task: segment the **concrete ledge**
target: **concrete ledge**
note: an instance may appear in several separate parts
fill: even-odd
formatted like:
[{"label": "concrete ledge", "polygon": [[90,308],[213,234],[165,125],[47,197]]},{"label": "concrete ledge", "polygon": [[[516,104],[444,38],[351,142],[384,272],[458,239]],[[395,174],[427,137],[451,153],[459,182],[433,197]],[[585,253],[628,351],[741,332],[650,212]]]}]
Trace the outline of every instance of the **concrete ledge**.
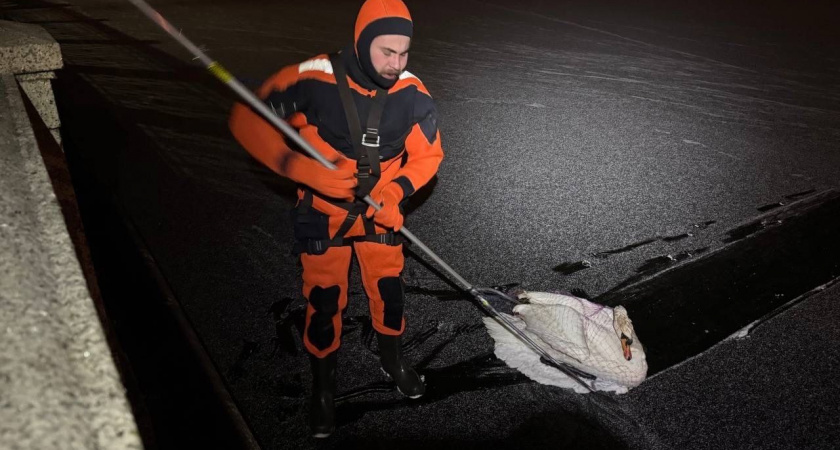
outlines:
[{"label": "concrete ledge", "polygon": [[61,142],[59,129],[60,123],[50,82],[55,76],[53,71],[64,67],[59,45],[42,27],[36,25],[5,21],[0,21],[0,73],[10,73],[15,74],[26,95],[30,100],[57,142]]},{"label": "concrete ledge", "polygon": [[59,133],[60,123],[50,80],[55,78],[54,72],[40,72],[36,73],[21,74],[16,76],[18,82],[27,97],[28,97],[57,142],[61,142]]},{"label": "concrete ledge", "polygon": [[64,66],[58,43],[41,27],[36,25],[5,21],[0,21],[0,73],[16,73],[14,74],[52,71]]},{"label": "concrete ledge", "polygon": [[89,293],[29,123],[15,77],[4,73],[0,78],[0,265],[0,394],[0,447],[7,449],[133,449],[142,447],[136,426],[95,309]]}]

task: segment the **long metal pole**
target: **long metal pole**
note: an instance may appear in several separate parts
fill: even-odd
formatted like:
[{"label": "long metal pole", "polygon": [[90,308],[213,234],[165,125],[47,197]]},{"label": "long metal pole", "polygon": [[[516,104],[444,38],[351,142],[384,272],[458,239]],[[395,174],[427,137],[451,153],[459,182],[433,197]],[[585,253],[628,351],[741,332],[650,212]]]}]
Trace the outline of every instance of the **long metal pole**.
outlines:
[{"label": "long metal pole", "polygon": [[184,47],[200,61],[211,74],[224,83],[242,98],[250,106],[257,111],[268,121],[280,130],[309,154],[313,158],[331,170],[337,168],[313,148],[289,125],[277,116],[247,88],[243,85],[222,66],[217,62],[212,60],[200,49],[178,30],[173,27],[164,17],[143,0],[128,0]]},{"label": "long metal pole", "polygon": [[[200,61],[211,74],[224,83],[244,100],[250,106],[297,144],[310,156],[332,171],[337,167],[324,157],[297,133],[295,129],[281,119],[221,65],[210,58],[179,31],[174,28],[164,17],[143,0],[126,0],[134,5],[142,12],[184,47]],[[480,292],[406,228],[401,226],[399,232],[419,248],[475,298],[488,313],[540,355],[566,374],[591,391],[593,389],[579,377],[580,371],[554,358],[502,315],[482,296]],[[382,207],[368,195],[363,200],[377,211]]]}]

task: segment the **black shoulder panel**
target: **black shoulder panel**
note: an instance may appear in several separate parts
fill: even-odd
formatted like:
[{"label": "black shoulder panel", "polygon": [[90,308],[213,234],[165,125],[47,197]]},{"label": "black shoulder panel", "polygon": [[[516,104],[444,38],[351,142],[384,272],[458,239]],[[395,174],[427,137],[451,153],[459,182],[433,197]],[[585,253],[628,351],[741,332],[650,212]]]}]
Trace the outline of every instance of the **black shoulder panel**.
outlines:
[{"label": "black shoulder panel", "polygon": [[431,97],[423,93],[418,91],[416,95],[414,106],[414,122],[419,125],[426,138],[429,143],[434,143],[437,133],[437,114],[435,105]]},{"label": "black shoulder panel", "polygon": [[283,91],[273,90],[264,101],[267,106],[275,112],[275,114],[284,119],[288,117],[299,110],[304,108],[306,99],[300,96],[300,87],[296,84]]}]

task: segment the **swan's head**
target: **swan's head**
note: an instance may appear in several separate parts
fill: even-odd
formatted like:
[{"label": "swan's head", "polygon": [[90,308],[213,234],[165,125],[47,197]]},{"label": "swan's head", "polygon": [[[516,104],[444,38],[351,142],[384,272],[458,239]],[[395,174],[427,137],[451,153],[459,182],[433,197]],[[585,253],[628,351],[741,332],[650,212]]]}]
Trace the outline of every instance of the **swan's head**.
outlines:
[{"label": "swan's head", "polygon": [[616,306],[613,310],[613,326],[615,331],[621,342],[624,358],[628,361],[632,359],[631,346],[633,342],[634,331],[632,323],[626,310],[623,306]]}]

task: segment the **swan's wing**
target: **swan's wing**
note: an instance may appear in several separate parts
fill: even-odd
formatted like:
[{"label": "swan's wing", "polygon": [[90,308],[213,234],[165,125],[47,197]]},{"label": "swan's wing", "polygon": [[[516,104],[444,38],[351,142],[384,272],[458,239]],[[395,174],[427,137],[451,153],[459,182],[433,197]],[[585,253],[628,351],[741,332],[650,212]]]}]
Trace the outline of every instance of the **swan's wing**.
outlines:
[{"label": "swan's wing", "polygon": [[611,309],[602,305],[594,303],[582,298],[558,293],[554,293],[534,291],[526,291],[519,295],[521,299],[527,300],[530,304],[542,306],[563,306],[574,309],[578,314],[595,319],[601,314],[609,311],[610,317],[602,320],[612,321]]},{"label": "swan's wing", "polygon": [[565,305],[570,306],[576,298],[567,295],[556,293],[533,291],[526,291],[519,295],[521,299],[525,299],[530,303],[534,305]]},{"label": "swan's wing", "polygon": [[538,336],[554,350],[567,355],[579,361],[585,359],[589,354],[581,316],[575,309],[558,305],[550,306],[528,305],[520,305],[515,308],[521,319],[526,323],[528,330]]},{"label": "swan's wing", "polygon": [[[519,371],[529,378],[539,383],[571,389],[579,393],[586,394],[588,390],[562,372],[541,362],[540,357],[519,339],[492,318],[484,316],[483,320],[490,335],[495,340],[494,351],[495,355],[509,366]],[[514,324],[522,329],[528,326],[520,319],[515,317],[507,316]],[[535,339],[540,339],[526,330],[526,334]],[[562,361],[569,362],[564,359],[556,358]],[[537,342],[541,345],[545,343]]]}]

